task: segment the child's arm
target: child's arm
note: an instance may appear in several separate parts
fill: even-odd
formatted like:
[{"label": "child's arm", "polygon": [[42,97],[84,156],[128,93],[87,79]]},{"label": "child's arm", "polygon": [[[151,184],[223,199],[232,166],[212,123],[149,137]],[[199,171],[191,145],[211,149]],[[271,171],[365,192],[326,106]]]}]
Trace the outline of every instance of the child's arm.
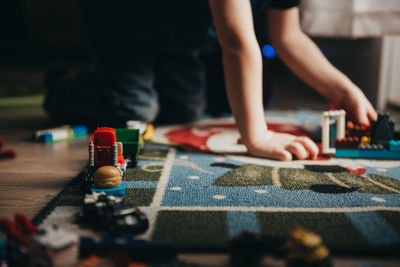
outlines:
[{"label": "child's arm", "polygon": [[370,120],[376,120],[377,116],[375,110],[360,89],[346,76],[332,65],[323,55],[319,49],[311,39],[301,31],[299,20],[299,11],[297,7],[284,10],[270,8],[267,10],[268,28],[271,42],[276,50],[278,55],[293,72],[317,91],[333,103],[336,108],[344,108],[351,119],[361,124],[368,125]]},{"label": "child's arm", "polygon": [[298,159],[316,158],[318,150],[315,144],[309,139],[305,137],[296,137],[292,135],[275,133],[268,130],[265,122],[262,98],[262,63],[261,52],[256,39],[254,29],[250,1],[236,0],[209,0],[209,3],[219,41],[221,45],[222,49],[225,79],[228,97],[231,108],[244,143],[247,147],[250,154],[258,156],[283,160],[291,160],[294,153]]}]

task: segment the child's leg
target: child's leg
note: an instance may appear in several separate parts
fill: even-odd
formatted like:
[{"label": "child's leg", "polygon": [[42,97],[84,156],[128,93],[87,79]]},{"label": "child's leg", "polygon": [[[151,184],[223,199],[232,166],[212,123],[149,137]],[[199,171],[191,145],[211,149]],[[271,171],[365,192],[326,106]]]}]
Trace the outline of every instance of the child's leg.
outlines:
[{"label": "child's leg", "polygon": [[126,31],[106,20],[106,16],[96,13],[96,8],[91,15],[89,9],[83,11],[83,24],[90,50],[95,66],[95,71],[90,73],[81,73],[73,75],[63,75],[49,89],[46,99],[45,106],[46,111],[56,120],[71,123],[83,123],[97,125],[121,125],[127,120],[135,120],[150,121],[154,120],[158,112],[158,105],[157,94],[153,87],[154,81],[154,65],[152,52],[143,45],[138,44]]},{"label": "child's leg", "polygon": [[201,60],[198,51],[185,51],[181,52],[171,52],[163,54],[157,56],[156,63],[156,88],[159,95],[160,107],[160,112],[157,121],[163,123],[182,123],[194,121],[200,119],[205,109],[205,71]]}]

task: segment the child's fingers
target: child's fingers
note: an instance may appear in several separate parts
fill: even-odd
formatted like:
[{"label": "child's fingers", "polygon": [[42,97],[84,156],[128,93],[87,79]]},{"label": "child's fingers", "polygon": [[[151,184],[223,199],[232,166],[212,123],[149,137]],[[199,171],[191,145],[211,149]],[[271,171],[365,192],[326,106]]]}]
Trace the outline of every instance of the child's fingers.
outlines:
[{"label": "child's fingers", "polygon": [[311,159],[316,159],[318,155],[319,151],[318,147],[310,138],[304,137],[298,137],[297,136],[296,141],[302,144],[309,153]]},{"label": "child's fingers", "polygon": [[373,107],[370,104],[367,109],[367,115],[369,119],[369,120],[376,121],[377,119],[377,114]]},{"label": "child's fingers", "polygon": [[301,144],[297,142],[293,142],[288,145],[287,144],[286,150],[295,155],[296,155],[297,158],[301,160],[308,158],[309,154],[302,144]]},{"label": "child's fingers", "polygon": [[283,149],[279,149],[281,150],[276,150],[271,153],[270,157],[274,159],[276,159],[282,161],[291,161],[293,157],[292,158],[292,154],[287,151]]},{"label": "child's fingers", "polygon": [[366,105],[361,105],[359,106],[358,106],[354,113],[355,121],[359,124],[366,126],[368,126],[370,125],[370,121],[368,115],[368,107],[364,106]]}]

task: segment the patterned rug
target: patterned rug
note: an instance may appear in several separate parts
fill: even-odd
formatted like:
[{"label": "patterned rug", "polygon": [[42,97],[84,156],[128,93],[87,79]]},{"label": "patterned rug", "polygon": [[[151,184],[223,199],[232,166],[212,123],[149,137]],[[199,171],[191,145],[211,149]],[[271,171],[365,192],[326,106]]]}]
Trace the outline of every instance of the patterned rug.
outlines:
[{"label": "patterned rug", "polygon": [[[229,248],[229,240],[244,230],[254,230],[273,238],[285,237],[291,226],[300,225],[321,235],[329,248],[335,253],[365,254],[394,252],[400,250],[400,160],[320,159],[316,161],[302,161],[282,162],[250,157],[244,155],[244,147],[237,142],[238,134],[229,120],[207,121],[197,125],[164,127],[157,130],[154,140],[161,144],[147,144],[140,154],[138,167],[128,170],[124,178],[127,186],[127,197],[135,201],[149,218],[150,228],[141,238],[187,250],[223,250]],[[70,230],[89,236],[99,236],[96,232],[78,225],[74,218],[81,209],[83,197],[80,191],[80,181],[79,176],[64,190],[35,218],[34,222],[43,225],[57,223]],[[277,113],[267,116],[274,129],[289,132],[314,131],[320,120],[320,115],[304,111],[292,113]],[[182,140],[185,149],[170,144]]]}]

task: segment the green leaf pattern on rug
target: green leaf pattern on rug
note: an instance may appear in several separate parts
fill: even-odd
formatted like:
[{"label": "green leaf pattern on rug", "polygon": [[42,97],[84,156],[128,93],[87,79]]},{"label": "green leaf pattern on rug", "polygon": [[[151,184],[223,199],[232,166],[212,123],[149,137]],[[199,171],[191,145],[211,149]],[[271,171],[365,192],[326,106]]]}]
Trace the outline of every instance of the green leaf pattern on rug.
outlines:
[{"label": "green leaf pattern on rug", "polygon": [[355,174],[349,172],[331,173],[313,172],[305,169],[272,167],[254,164],[247,164],[229,171],[216,179],[213,184],[216,186],[236,187],[241,186],[264,186],[273,185],[288,190],[306,190],[315,185],[332,185],[339,186],[343,188],[353,188],[360,193],[381,194],[400,194],[400,181],[392,178],[376,174],[363,175]]}]

